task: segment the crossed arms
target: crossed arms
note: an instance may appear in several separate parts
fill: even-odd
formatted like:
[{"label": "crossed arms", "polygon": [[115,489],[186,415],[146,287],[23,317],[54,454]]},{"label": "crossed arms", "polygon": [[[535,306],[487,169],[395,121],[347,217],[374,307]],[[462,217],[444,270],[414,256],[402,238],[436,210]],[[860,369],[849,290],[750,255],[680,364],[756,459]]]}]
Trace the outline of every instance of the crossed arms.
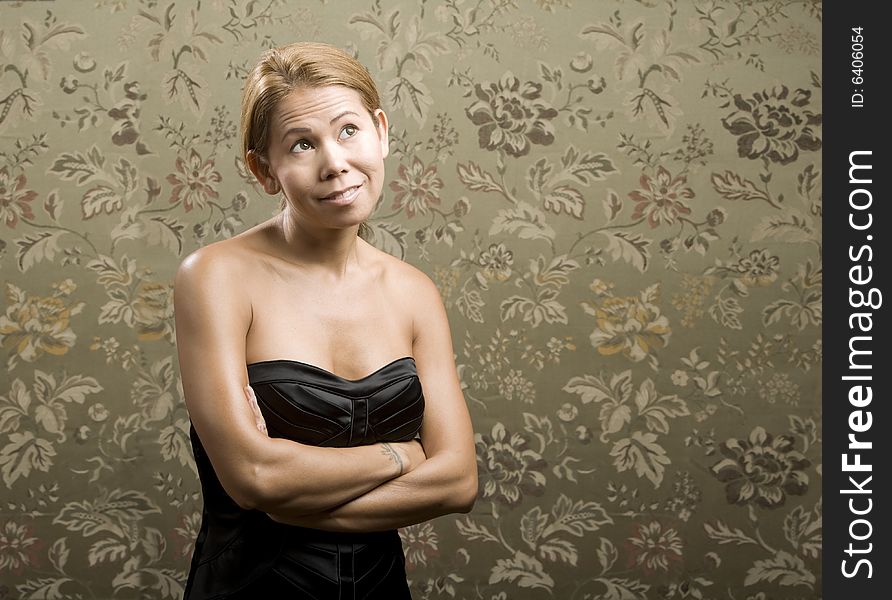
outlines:
[{"label": "crossed arms", "polygon": [[242,507],[264,511],[279,522],[335,531],[373,531],[406,526],[449,513],[470,511],[477,494],[476,464],[471,423],[461,391],[453,360],[451,337],[445,311],[435,286],[419,271],[405,282],[416,305],[423,308],[423,327],[415,327],[412,351],[425,395],[425,414],[419,442],[379,444],[349,448],[322,448],[270,437],[258,427],[259,410],[246,397],[247,377],[244,342],[252,319],[251,301],[243,284],[245,262],[220,248],[206,247],[186,259],[177,274],[175,292],[177,343],[185,398],[190,417],[224,489]]}]

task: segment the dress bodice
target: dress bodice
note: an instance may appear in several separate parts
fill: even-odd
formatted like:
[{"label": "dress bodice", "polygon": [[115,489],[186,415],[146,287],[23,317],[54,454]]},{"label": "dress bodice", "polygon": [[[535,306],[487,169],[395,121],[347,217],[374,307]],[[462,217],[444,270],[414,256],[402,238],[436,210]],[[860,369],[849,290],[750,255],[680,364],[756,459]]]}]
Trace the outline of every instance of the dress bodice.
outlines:
[{"label": "dress bodice", "polygon": [[357,381],[345,379],[319,367],[296,361],[276,360],[248,364],[249,383],[254,390],[271,436],[287,438],[307,444],[320,446],[347,447],[386,441],[410,441],[419,430],[424,413],[424,400],[414,361],[410,356],[393,361]]},{"label": "dress bodice", "polygon": [[[224,490],[193,427],[189,430],[204,500],[201,529],[197,539],[185,595],[186,600],[251,597],[296,592],[303,598],[408,598],[400,539],[396,531],[361,533],[333,533],[286,525],[272,521],[263,511],[242,509]],[[361,379],[349,380],[314,365],[292,360],[272,360],[248,364],[248,376],[271,437],[287,438],[310,446],[347,447],[386,442],[410,441],[419,433],[424,413],[424,397],[413,357],[394,360]]]}]

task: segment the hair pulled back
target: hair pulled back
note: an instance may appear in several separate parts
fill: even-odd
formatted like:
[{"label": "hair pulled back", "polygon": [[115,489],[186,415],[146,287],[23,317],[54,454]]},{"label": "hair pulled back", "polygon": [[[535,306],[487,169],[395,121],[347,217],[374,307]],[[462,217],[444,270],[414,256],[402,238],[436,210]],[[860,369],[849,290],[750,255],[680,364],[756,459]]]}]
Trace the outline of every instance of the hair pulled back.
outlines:
[{"label": "hair pulled back", "polygon": [[380,97],[376,86],[367,69],[345,51],[329,44],[314,42],[299,42],[268,50],[262,54],[258,62],[249,74],[244,86],[241,108],[242,155],[245,160],[251,151],[264,158],[268,146],[270,125],[277,105],[287,95],[303,86],[313,88],[336,85],[347,87],[357,91],[365,108],[374,119],[374,111],[380,108]]}]

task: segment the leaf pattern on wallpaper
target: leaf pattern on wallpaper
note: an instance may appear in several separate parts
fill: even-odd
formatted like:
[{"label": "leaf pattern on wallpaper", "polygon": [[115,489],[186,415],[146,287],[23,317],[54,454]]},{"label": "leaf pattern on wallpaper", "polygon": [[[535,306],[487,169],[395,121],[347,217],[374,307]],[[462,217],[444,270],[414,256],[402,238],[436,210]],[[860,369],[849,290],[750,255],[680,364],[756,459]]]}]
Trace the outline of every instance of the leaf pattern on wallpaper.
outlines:
[{"label": "leaf pattern on wallpaper", "polygon": [[461,385],[473,417],[480,492],[474,510],[401,529],[412,594],[419,600],[595,599],[768,598],[819,596],[822,543],[820,385],[823,309],[821,154],[822,150],[821,7],[817,2],[714,3],[706,0],[601,4],[560,0],[454,0],[414,3],[401,0],[286,2],[101,0],[91,3],[6,3],[0,31],[0,258],[5,273],[0,328],[8,385],[0,391],[0,476],[7,491],[0,523],[0,586],[9,598],[180,598],[201,519],[201,501],[174,346],[172,284],[178,262],[201,245],[234,235],[272,215],[279,201],[264,195],[237,152],[240,84],[262,50],[298,39],[332,41],[370,67],[390,120],[390,151],[381,201],[368,223],[370,243],[424,270],[438,286],[450,318]]}]

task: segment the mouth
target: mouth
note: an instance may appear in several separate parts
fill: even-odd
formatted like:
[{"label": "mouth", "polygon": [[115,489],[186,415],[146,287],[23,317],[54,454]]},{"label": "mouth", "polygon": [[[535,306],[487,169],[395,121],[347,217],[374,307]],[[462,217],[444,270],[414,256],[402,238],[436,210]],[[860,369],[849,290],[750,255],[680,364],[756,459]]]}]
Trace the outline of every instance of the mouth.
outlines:
[{"label": "mouth", "polygon": [[356,197],[362,186],[362,184],[351,186],[337,191],[324,197],[320,197],[320,201],[337,204],[348,204]]}]

